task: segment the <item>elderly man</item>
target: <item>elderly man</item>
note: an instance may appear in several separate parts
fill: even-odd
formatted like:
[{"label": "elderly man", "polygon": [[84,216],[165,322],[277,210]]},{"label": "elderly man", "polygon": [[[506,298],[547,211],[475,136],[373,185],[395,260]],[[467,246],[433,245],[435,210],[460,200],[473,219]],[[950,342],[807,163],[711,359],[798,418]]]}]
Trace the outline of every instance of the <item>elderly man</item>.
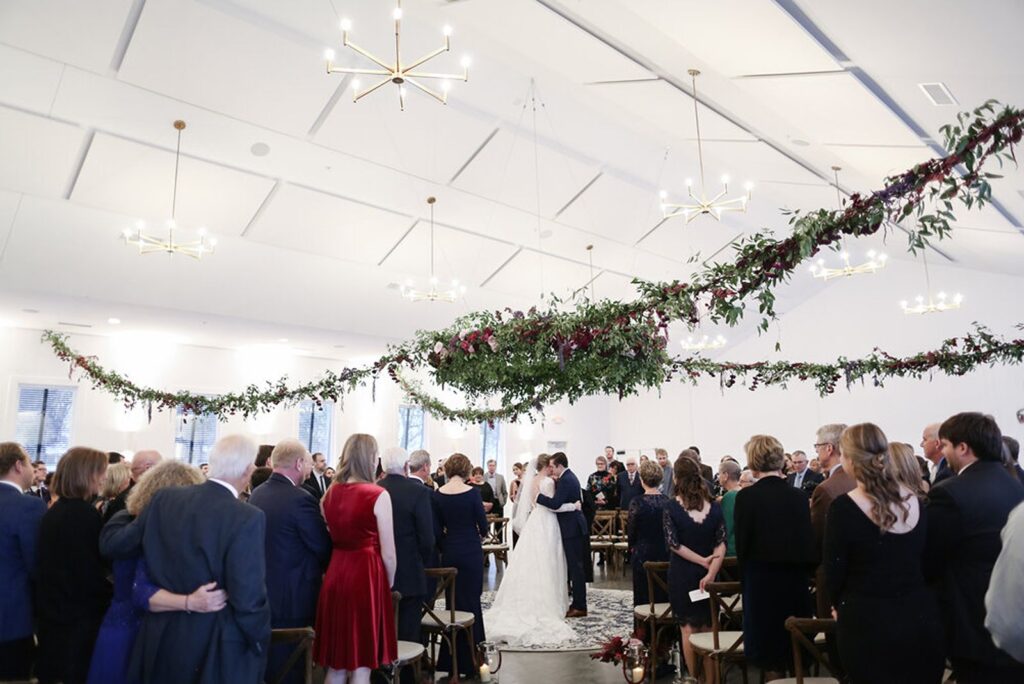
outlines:
[{"label": "elderly man", "polygon": [[155,450],[142,450],[134,454],[131,463],[131,480],[127,489],[112,499],[105,510],[103,522],[107,522],[118,512],[125,509],[127,498],[132,489],[144,473],[162,460],[161,454]]},{"label": "elderly man", "polygon": [[673,469],[672,465],[669,461],[668,453],[666,449],[660,448],[655,448],[655,454],[658,465],[661,467],[663,476],[659,488],[660,492],[664,495],[671,497],[673,489]]},{"label": "elderly man", "polygon": [[496,468],[497,464],[495,459],[489,459],[487,462],[487,469],[484,475],[484,481],[491,486],[495,499],[495,505],[492,512],[497,515],[503,515],[503,511],[508,498],[508,493],[504,476],[496,472]]},{"label": "elderly man", "polygon": [[0,594],[0,681],[30,679],[34,648],[31,574],[35,565],[35,551],[39,534],[40,522],[47,510],[46,504],[37,496],[24,496],[23,492],[32,486],[36,474],[28,455],[19,443],[3,442],[0,446],[0,577],[3,581],[3,590]]},{"label": "elderly man", "polygon": [[[383,451],[380,461],[386,475],[377,483],[389,492],[392,508],[397,564],[393,589],[401,594],[398,610],[398,621],[397,628],[399,641],[421,642],[421,606],[428,593],[428,585],[424,569],[430,566],[434,542],[433,517],[431,505],[431,491],[422,485],[421,477],[413,478],[405,476],[406,463],[410,460],[405,450],[399,447],[391,447]],[[418,458],[417,471],[429,473],[429,454],[421,450],[415,453],[426,454],[426,459]]]},{"label": "elderly man", "polygon": [[748,487],[754,484],[755,480],[753,476],[753,472],[748,468],[746,468],[741,471],[739,478],[739,485],[740,489]]},{"label": "elderly man", "polygon": [[723,492],[720,504],[725,522],[727,534],[727,556],[736,556],[734,517],[736,497],[741,487],[740,481],[742,472],[741,468],[737,462],[723,459],[719,464],[718,481]]},{"label": "elderly man", "polygon": [[[840,438],[847,425],[838,423],[824,425],[818,429],[814,447],[823,471],[825,480],[815,488],[811,497],[810,509],[812,526],[814,531],[817,551],[820,557],[822,551],[828,511],[832,501],[856,488],[856,482],[851,475],[844,472],[840,460]],[[817,610],[819,618],[827,619],[832,617],[830,603],[826,595],[823,566],[819,566],[817,573]]]},{"label": "elderly man", "polygon": [[792,453],[793,472],[786,476],[787,483],[791,486],[800,490],[809,496],[815,487],[823,481],[823,476],[809,469],[809,463],[807,455],[802,450],[797,450]]},{"label": "elderly man", "polygon": [[160,489],[134,522],[120,528],[105,527],[100,538],[100,553],[109,558],[132,557],[142,552],[153,584],[174,593],[185,594],[213,580],[228,593],[228,604],[221,612],[199,613],[182,611],[146,613],[136,638],[130,680],[155,684],[178,684],[182,682],[263,682],[271,630],[271,613],[266,590],[265,547],[266,525],[264,511],[238,500],[239,492],[245,488],[255,467],[257,444],[246,436],[234,435],[219,439],[209,456],[209,480],[197,486]]},{"label": "elderly man", "polygon": [[939,433],[940,423],[934,423],[924,428],[920,445],[923,450],[924,458],[928,461],[929,479],[930,484],[934,486],[954,475],[943,454]]},{"label": "elderly man", "polygon": [[435,489],[435,485],[431,473],[431,456],[426,450],[421,449],[413,451],[409,456],[408,465],[408,474],[410,479],[418,480],[431,490]]},{"label": "elderly man", "polygon": [[638,471],[638,460],[636,456],[631,455],[626,457],[625,464],[625,472],[620,473],[618,477],[618,485],[619,507],[620,510],[628,511],[630,504],[634,497],[643,495],[643,488]]},{"label": "elderly man", "polygon": [[[314,626],[318,596],[323,576],[332,553],[332,542],[316,498],[300,484],[306,481],[313,467],[312,458],[303,444],[295,439],[287,439],[278,443],[272,451],[269,462],[273,470],[268,480],[253,490],[248,503],[263,511],[266,517],[265,549],[267,593],[271,611],[271,624],[274,629]],[[281,674],[292,650],[292,644],[281,644],[271,649],[268,668],[269,677],[275,678]],[[303,667],[296,663],[281,682],[303,682]]]}]

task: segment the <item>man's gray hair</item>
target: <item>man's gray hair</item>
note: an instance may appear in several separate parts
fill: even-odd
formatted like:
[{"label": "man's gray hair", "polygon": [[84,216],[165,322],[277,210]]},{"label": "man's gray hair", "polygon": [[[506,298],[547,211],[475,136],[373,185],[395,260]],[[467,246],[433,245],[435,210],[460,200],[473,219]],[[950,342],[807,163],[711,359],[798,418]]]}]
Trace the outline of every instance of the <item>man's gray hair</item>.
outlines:
[{"label": "man's gray hair", "polygon": [[384,450],[381,456],[381,467],[386,473],[393,474],[404,474],[406,465],[409,459],[407,451],[399,446],[393,446]]},{"label": "man's gray hair", "polygon": [[638,462],[638,457],[634,455],[629,455],[624,458],[625,463],[632,463],[637,464]]},{"label": "man's gray hair", "polygon": [[730,481],[738,481],[740,477],[742,470],[738,463],[731,461],[721,461],[719,468],[720,472],[724,472]]},{"label": "man's gray hair", "polygon": [[817,431],[817,442],[820,444],[833,444],[838,453],[841,435],[848,425],[838,424],[828,424],[820,427]]},{"label": "man's gray hair", "polygon": [[431,458],[429,452],[423,449],[414,450],[409,456],[408,465],[410,472],[414,472],[419,470],[425,466],[429,469]]},{"label": "man's gray hair", "polygon": [[256,442],[248,436],[238,434],[226,436],[217,441],[211,450],[209,456],[209,478],[231,481],[237,480],[244,477],[249,467],[254,465],[258,449]]}]

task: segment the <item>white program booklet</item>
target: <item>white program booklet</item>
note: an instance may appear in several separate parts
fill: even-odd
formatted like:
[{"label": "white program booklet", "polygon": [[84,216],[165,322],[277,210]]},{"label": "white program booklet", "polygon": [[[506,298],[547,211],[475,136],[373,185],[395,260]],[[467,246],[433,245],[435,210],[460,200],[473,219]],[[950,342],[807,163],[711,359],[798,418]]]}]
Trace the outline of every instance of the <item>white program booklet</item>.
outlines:
[{"label": "white program booklet", "polygon": [[689,598],[691,602],[697,602],[709,599],[709,594],[699,588],[689,592]]}]

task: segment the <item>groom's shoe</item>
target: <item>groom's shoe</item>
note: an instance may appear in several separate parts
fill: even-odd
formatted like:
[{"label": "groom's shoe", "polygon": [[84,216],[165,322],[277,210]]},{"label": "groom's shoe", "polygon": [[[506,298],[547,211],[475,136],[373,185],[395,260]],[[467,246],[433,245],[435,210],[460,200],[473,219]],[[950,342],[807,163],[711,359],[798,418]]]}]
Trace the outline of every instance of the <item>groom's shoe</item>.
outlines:
[{"label": "groom's shoe", "polygon": [[568,618],[586,617],[589,613],[585,610],[582,610],[574,608],[570,608],[565,617]]}]

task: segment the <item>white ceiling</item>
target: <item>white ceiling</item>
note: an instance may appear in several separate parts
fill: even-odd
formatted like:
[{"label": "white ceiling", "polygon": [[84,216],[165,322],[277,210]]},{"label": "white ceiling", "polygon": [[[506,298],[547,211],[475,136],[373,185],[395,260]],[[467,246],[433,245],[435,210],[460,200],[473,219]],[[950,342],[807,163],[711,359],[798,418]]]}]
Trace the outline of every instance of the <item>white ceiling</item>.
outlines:
[{"label": "white ceiling", "polygon": [[[671,0],[459,0],[405,0],[402,43],[406,60],[441,45],[441,25],[453,24],[452,50],[429,64],[431,71],[456,70],[460,55],[472,55],[469,83],[455,82],[446,107],[410,89],[407,111],[399,111],[393,85],[353,104],[347,78],[326,74],[320,53],[333,46],[342,65],[368,66],[340,45],[337,12],[353,20],[352,40],[384,57],[393,54],[389,5],[378,0],[114,0],[95,4],[63,0],[6,0],[0,11],[0,318],[20,325],[51,326],[72,316],[102,332],[106,316],[133,317],[139,326],[165,320],[218,332],[203,339],[220,345],[226,337],[306,336],[311,353],[337,356],[335,339],[403,339],[416,329],[438,327],[475,308],[530,307],[542,291],[569,297],[592,281],[597,297],[632,297],[631,278],[683,279],[706,259],[729,259],[729,241],[757,229],[790,230],[779,209],[806,210],[836,203],[830,167],[841,166],[840,184],[848,191],[878,189],[884,177],[935,155],[940,126],[990,97],[1024,106],[1024,46],[1015,33],[1024,20],[1024,3],[994,0],[984,13],[954,0],[891,2],[732,0],[686,4]],[[993,186],[1000,206],[960,217],[956,238],[940,247],[959,267],[1018,274],[1024,253],[1024,173],[1011,169]],[[686,178],[699,178],[689,68],[702,70],[698,87],[708,193],[728,174],[735,194],[746,180],[755,185],[749,213],[693,222],[661,221],[657,191],[682,200]],[[134,254],[117,240],[121,230],[141,219],[155,225],[169,215],[177,118],[185,119],[176,218],[188,230],[204,225],[219,238],[218,253],[203,261]],[[394,285],[429,272],[429,196],[435,196],[435,271],[441,279],[458,278],[470,287],[464,300],[450,306],[414,304],[399,299]],[[799,276],[779,294],[783,311],[827,287]],[[961,106],[935,107],[921,93],[918,82],[946,82]],[[920,269],[903,251],[902,232],[885,242],[895,269]],[[935,42],[957,25],[956,47]],[[882,244],[879,237],[850,249]]]}]

